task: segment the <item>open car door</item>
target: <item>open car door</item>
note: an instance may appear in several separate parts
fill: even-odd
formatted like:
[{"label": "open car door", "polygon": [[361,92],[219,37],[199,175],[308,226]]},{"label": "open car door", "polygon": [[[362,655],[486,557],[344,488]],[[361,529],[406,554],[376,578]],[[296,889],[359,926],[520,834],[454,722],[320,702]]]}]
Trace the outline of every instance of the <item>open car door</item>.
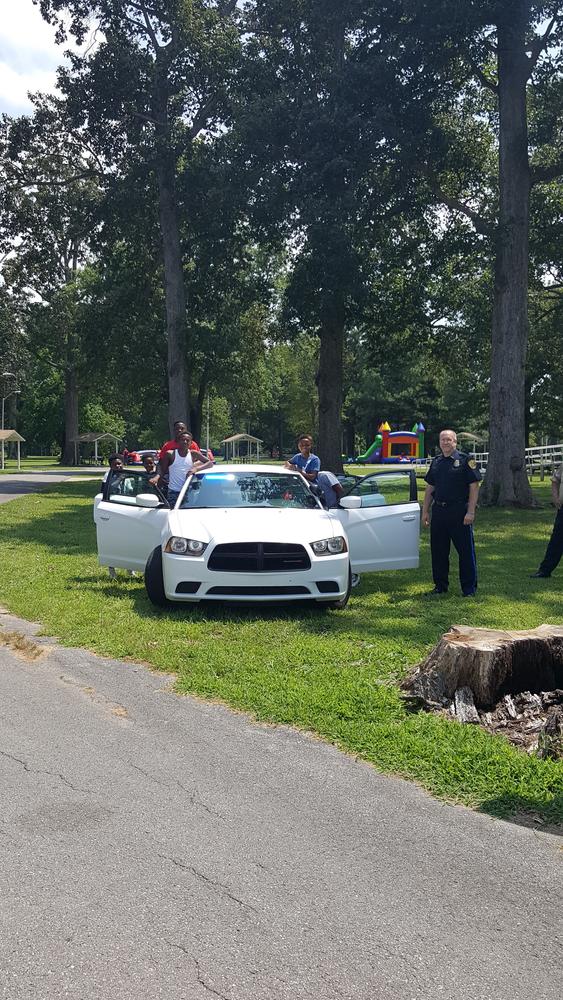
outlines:
[{"label": "open car door", "polygon": [[[119,567],[143,572],[149,555],[160,542],[163,529],[167,521],[169,510],[166,500],[157,488],[149,484],[147,472],[125,470],[109,478],[103,485],[102,495],[95,498],[94,517],[97,534],[98,560],[101,565]],[[152,494],[159,502],[159,506],[152,508],[141,507],[137,503],[137,497],[141,494]]]},{"label": "open car door", "polygon": [[363,478],[341,499],[340,506],[331,512],[338,517],[348,536],[352,570],[356,573],[384,570],[414,568],[419,566],[420,508],[417,498],[417,488],[415,472],[411,469],[399,469],[395,471],[373,473]]}]

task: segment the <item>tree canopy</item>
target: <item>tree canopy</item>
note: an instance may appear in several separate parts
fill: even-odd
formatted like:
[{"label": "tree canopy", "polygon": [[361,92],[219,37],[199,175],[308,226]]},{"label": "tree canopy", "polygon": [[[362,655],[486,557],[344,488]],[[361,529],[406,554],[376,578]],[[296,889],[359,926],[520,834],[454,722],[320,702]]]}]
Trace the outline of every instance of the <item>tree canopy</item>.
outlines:
[{"label": "tree canopy", "polygon": [[431,447],[444,423],[491,440],[483,502],[530,504],[523,449],[529,441],[563,436],[562,349],[563,4],[511,0],[354,0],[346,5],[333,0],[232,0],[38,0],[61,45],[72,35],[80,46],[59,73],[60,97],[35,96],[32,115],[1,120],[0,141],[1,346],[5,357],[25,358],[29,374],[17,403],[23,432],[32,447],[60,447],[65,460],[72,460],[69,441],[95,419],[113,423],[130,445],[159,443],[175,417],[187,418],[197,438],[208,410],[213,444],[231,430],[249,430],[283,452],[304,429],[315,434],[324,466],[339,471],[343,457],[364,450],[385,418],[398,428],[423,420]]}]

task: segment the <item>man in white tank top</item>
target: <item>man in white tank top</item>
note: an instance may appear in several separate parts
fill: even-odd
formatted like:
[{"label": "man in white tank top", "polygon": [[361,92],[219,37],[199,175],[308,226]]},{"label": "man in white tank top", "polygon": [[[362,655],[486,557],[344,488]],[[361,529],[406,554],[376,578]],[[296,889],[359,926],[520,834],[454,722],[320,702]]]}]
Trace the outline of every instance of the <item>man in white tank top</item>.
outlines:
[{"label": "man in white tank top", "polygon": [[[159,463],[159,479],[161,483],[164,477],[168,474],[168,500],[170,507],[174,507],[188,475],[206,468],[212,467],[213,463],[197,450],[192,450],[192,436],[188,431],[178,437],[176,450],[165,452]],[[150,481],[156,483],[157,477]]]}]

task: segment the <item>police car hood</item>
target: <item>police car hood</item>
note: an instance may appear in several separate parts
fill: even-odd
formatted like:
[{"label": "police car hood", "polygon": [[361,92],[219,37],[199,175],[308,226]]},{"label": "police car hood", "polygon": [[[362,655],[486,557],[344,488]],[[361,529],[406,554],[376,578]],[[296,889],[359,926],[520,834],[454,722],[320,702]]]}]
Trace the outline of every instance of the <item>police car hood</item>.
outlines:
[{"label": "police car hood", "polygon": [[327,511],[320,508],[302,509],[245,507],[241,508],[218,508],[173,510],[170,514],[169,525],[171,534],[194,539],[208,543],[222,544],[231,542],[275,542],[308,543],[343,533],[340,523],[332,518]]}]

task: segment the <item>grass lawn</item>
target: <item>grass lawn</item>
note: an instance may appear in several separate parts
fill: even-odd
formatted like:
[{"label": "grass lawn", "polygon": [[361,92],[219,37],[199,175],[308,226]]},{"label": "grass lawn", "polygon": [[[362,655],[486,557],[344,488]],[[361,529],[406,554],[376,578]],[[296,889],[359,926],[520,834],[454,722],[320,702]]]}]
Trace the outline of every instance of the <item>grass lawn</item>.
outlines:
[{"label": "grass lawn", "polygon": [[[2,555],[0,601],[14,613],[42,623],[45,633],[58,636],[63,644],[85,646],[101,654],[145,661],[156,668],[177,673],[177,690],[223,701],[266,721],[292,724],[316,733],[390,773],[414,779],[434,794],[502,817],[528,812],[551,822],[563,822],[563,763],[539,760],[515,749],[501,737],[492,737],[477,728],[422,713],[406,711],[396,685],[409,666],[418,661],[450,625],[462,623],[499,628],[523,628],[562,621],[561,572],[549,580],[529,580],[542,555],[554,516],[552,507],[531,511],[478,511],[476,534],[480,587],[476,600],[462,600],[455,578],[448,598],[434,602],[421,597],[431,584],[427,535],[423,538],[420,570],[364,575],[345,612],[294,607],[287,610],[236,609],[215,605],[156,610],[148,602],[141,579],[129,579],[123,572],[116,583],[98,565],[91,503],[98,483],[68,484],[0,506],[0,539]],[[537,496],[547,505],[550,485],[536,487]]]}]

